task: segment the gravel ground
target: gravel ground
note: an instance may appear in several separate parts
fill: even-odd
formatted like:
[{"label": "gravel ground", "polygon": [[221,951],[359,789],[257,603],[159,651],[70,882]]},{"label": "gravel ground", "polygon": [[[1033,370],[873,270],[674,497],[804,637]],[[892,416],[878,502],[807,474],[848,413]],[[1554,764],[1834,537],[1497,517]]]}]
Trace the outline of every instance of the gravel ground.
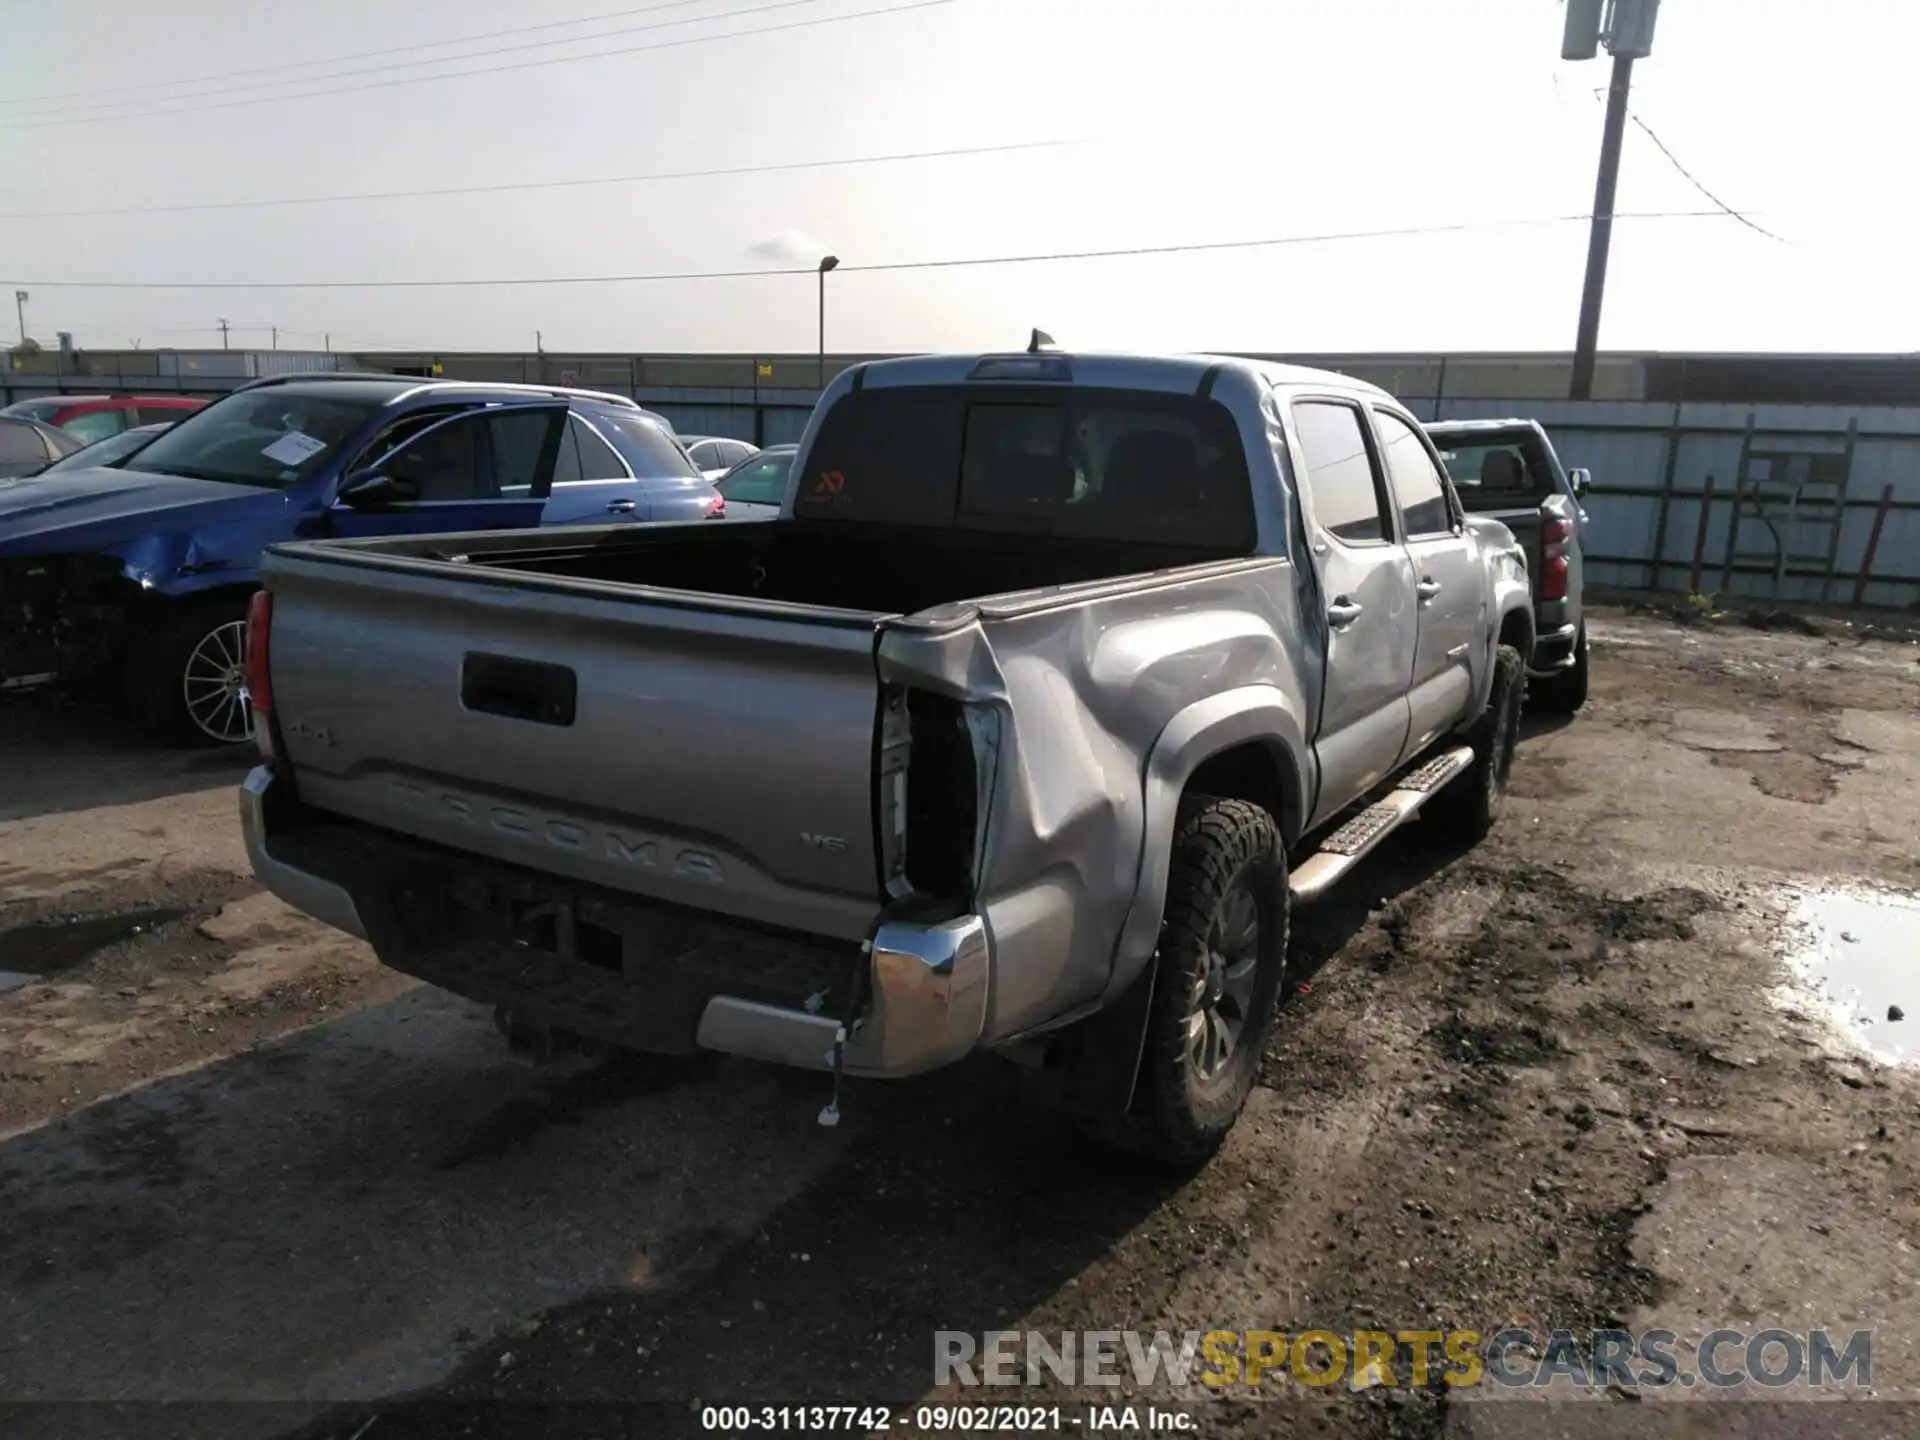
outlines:
[{"label": "gravel ground", "polygon": [[1835,1406],[1502,1403],[1483,1388],[1296,1385],[1023,1390],[994,1400],[1177,1409],[1207,1435],[1902,1434],[1919,1428],[1920,1267],[1920,1072],[1871,1065],[1809,994],[1783,990],[1800,896],[1826,886],[1920,889],[1920,646],[1819,625],[1698,623],[1612,610],[1594,623],[1595,698],[1570,725],[1530,722],[1501,826],[1471,853],[1435,853],[1410,826],[1325,904],[1296,915],[1297,972],[1248,1114],[1217,1161],[1184,1183],[1138,1172],[1023,1103],[1018,1075],[986,1062],[908,1085],[854,1087],[837,1131],[816,1127],[822,1081],[748,1065],[623,1062],[569,1075],[519,1068],[475,1008],[381,970],[367,952],[257,893],[238,847],[232,759],[157,755],[103,724],[22,704],[0,709],[0,970],[35,977],[0,999],[0,1400],[129,1404],[10,1412],[19,1433],[162,1433],[153,1400],[233,1402],[168,1432],[194,1435],[695,1434],[700,1402],[951,1403],[981,1392],[932,1389],[933,1331],[1548,1328],[1874,1328],[1874,1404]]}]

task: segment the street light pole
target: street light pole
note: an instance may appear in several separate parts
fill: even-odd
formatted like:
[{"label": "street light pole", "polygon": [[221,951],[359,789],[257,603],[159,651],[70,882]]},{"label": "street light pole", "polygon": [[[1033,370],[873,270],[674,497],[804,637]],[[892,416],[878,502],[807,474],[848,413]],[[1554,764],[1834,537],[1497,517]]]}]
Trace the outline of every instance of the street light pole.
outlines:
[{"label": "street light pole", "polygon": [[817,388],[824,391],[825,333],[825,276],[839,265],[838,256],[829,255],[822,258],[818,267],[818,284],[819,290],[818,313],[818,341]]},{"label": "street light pole", "polygon": [[1575,400],[1591,400],[1602,302],[1609,256],[1619,168],[1634,58],[1630,53],[1613,57],[1578,328],[1569,397]]},{"label": "street light pole", "polygon": [[20,338],[20,343],[24,346],[27,336],[24,320],[24,306],[29,298],[29,293],[23,289],[17,289],[15,293],[16,309]]}]

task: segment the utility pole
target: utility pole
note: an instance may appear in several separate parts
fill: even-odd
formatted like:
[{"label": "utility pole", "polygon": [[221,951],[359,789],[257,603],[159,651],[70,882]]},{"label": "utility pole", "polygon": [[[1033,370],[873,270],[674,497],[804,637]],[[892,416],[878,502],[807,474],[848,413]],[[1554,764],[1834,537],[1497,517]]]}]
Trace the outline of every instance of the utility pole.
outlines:
[{"label": "utility pole", "polygon": [[536,353],[544,355],[543,336],[541,331],[536,330]]},{"label": "utility pole", "polygon": [[230,324],[228,320],[223,318],[216,321],[222,336],[222,346],[223,352],[229,348],[228,344]]},{"label": "utility pole", "polygon": [[323,334],[323,342],[325,353],[332,354],[331,348],[330,333]]},{"label": "utility pole", "polygon": [[277,344],[278,326],[271,326],[271,348],[277,351]]},{"label": "utility pole", "polygon": [[19,330],[20,342],[24,347],[27,338],[27,334],[24,320],[24,306],[30,297],[28,292],[23,289],[15,289],[16,310]]},{"label": "utility pole", "polygon": [[1613,58],[1570,387],[1570,399],[1591,400],[1602,304],[1609,256],[1619,167],[1634,59],[1649,56],[1659,0],[1568,0],[1562,55],[1565,60],[1593,59],[1602,40]]}]

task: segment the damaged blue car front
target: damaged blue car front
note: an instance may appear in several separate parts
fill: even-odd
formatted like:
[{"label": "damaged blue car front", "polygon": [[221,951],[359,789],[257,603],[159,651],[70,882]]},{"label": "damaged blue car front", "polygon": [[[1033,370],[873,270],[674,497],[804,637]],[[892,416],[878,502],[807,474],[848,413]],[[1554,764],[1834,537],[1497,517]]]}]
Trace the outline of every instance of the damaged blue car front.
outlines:
[{"label": "damaged blue car front", "polygon": [[[520,528],[583,518],[583,501],[603,518],[669,518],[662,490],[711,492],[695,473],[651,478],[629,457],[616,423],[671,435],[663,422],[620,397],[522,386],[487,386],[386,376],[311,376],[255,383],[191,415],[119,465],[0,481],[0,688],[95,680],[117,684],[131,709],[156,734],[180,744],[234,744],[252,738],[244,679],[245,614],[266,546],[290,539]],[[579,458],[583,430],[590,440],[613,434],[600,478],[584,478]]]}]

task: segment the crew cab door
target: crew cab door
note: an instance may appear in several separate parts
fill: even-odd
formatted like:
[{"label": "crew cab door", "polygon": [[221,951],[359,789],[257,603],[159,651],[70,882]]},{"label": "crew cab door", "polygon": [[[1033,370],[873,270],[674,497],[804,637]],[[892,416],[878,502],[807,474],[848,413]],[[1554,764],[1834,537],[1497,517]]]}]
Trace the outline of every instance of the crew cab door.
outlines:
[{"label": "crew cab door", "polygon": [[[539,524],[547,500],[568,411],[565,402],[534,402],[472,408],[424,418],[426,422],[389,439],[377,438],[346,474],[327,511],[327,533],[341,538],[530,527]],[[355,480],[374,475],[386,476],[393,484],[357,499]]]},{"label": "crew cab door", "polygon": [[1408,687],[1417,630],[1413,573],[1406,550],[1398,541],[1391,503],[1362,407],[1344,398],[1300,398],[1290,406],[1303,517],[1324,615],[1324,676],[1316,745],[1321,782],[1310,827],[1343,810],[1388,774],[1404,752],[1410,726]]},{"label": "crew cab door", "polygon": [[1414,422],[1393,410],[1376,406],[1372,416],[1411,564],[1416,602],[1416,640],[1409,692],[1411,723],[1405,754],[1414,754],[1465,717],[1473,697],[1473,642],[1482,625],[1486,591],[1474,549],[1465,532],[1464,515],[1428,439]]}]

